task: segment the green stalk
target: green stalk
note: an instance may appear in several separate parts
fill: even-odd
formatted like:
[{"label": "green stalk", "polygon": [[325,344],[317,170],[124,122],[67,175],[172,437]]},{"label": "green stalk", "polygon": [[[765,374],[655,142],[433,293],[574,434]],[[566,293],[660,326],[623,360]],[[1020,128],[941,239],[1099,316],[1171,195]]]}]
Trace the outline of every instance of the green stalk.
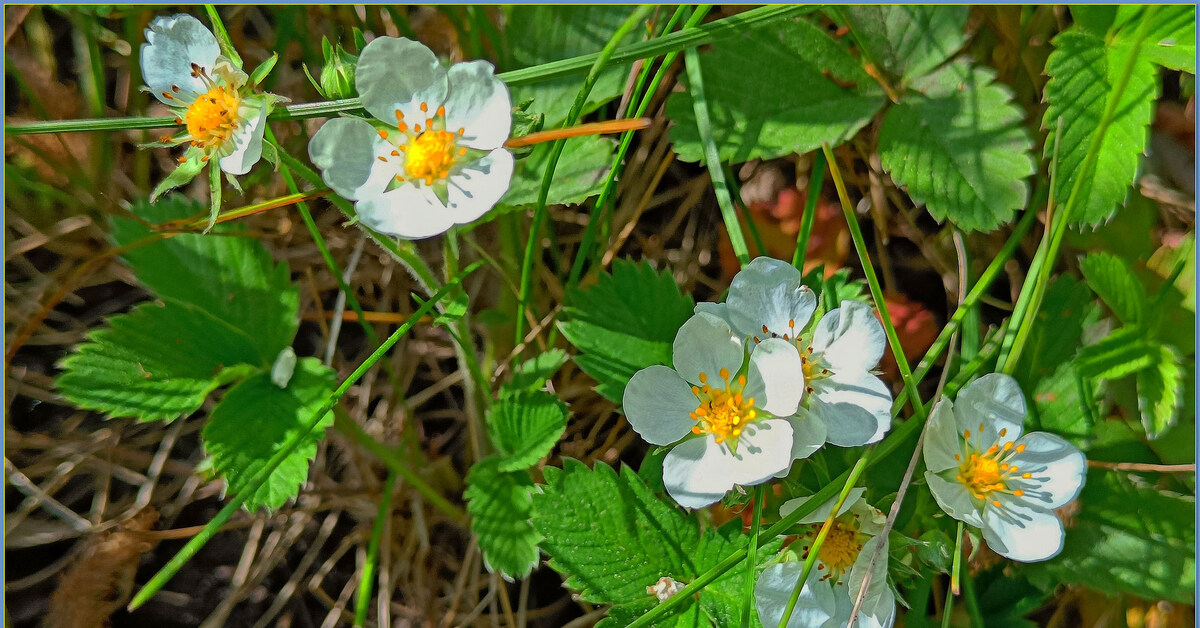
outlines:
[{"label": "green stalk", "polygon": [[957,525],[957,529],[955,546],[951,572],[947,592],[943,606],[943,611],[942,628],[949,628],[953,607],[954,596],[958,595],[959,591],[958,584],[958,580],[961,572],[962,546],[964,528],[964,524],[960,521]]},{"label": "green stalk", "polygon": [[380,545],[387,520],[391,515],[391,502],[396,482],[396,473],[390,473],[387,477],[374,523],[356,599],[354,627],[365,627],[375,575],[377,571]]},{"label": "green stalk", "polygon": [[214,5],[203,5],[211,23],[222,54],[230,60],[240,70],[243,66],[243,61],[233,45],[227,30]]},{"label": "green stalk", "polygon": [[755,583],[756,567],[758,563],[757,554],[762,515],[764,492],[764,484],[759,484],[755,489],[750,536],[747,547],[746,573],[743,590],[742,609],[740,620],[740,628],[750,628],[751,609],[753,602],[753,591]]},{"label": "green stalk", "polygon": [[[527,240],[521,269],[520,290],[515,327],[514,344],[519,346],[523,339],[525,316],[528,310],[532,283],[533,260],[536,252],[543,220],[545,216],[548,192],[559,159],[565,145],[565,139],[559,139],[553,143],[544,173]],[[655,9],[655,5],[641,5],[636,8],[610,38],[594,61],[565,121],[563,126],[572,126],[578,121],[587,99],[600,73],[609,63],[619,44]]]},{"label": "green stalk", "polygon": [[[816,7],[801,5],[775,5],[761,7],[700,26],[694,29],[673,33],[660,38],[623,47],[611,55],[611,63],[618,64],[661,55],[711,43],[724,38],[738,35],[763,24],[812,12]],[[78,132],[160,128],[175,126],[172,116],[156,117],[136,117],[36,122],[18,125],[5,125],[5,134]],[[499,78],[510,85],[529,84],[587,71],[599,57],[599,52],[498,74]],[[274,121],[333,116],[343,112],[362,112],[361,102],[356,98],[301,104],[278,108],[269,118]]]},{"label": "green stalk", "polygon": [[826,168],[826,160],[823,152],[816,154],[812,168],[810,178],[801,225],[796,246],[793,257],[793,265],[803,274],[808,244],[815,219],[815,213],[823,185]]},{"label": "green stalk", "polygon": [[712,131],[707,102],[705,95],[702,71],[697,50],[692,48],[685,51],[685,66],[700,138],[705,150],[705,161],[727,232],[736,255],[741,266],[745,267],[750,261],[748,249],[725,178],[724,172]]},{"label": "green stalk", "polygon": [[436,303],[482,263],[476,263],[469,267],[453,282],[445,286],[426,302],[353,372],[343,382],[322,405],[284,445],[252,476],[243,490],[234,495],[218,514],[136,593],[127,608],[131,611],[141,606],[158,591],[221,530],[222,526],[233,516],[279,466],[287,458],[298,448],[347,391],[409,331],[416,325],[420,318],[431,311]]},{"label": "green stalk", "polygon": [[851,470],[838,498],[809,550],[804,562],[801,574],[793,589],[778,628],[786,628],[797,603],[805,582],[811,571],[819,554],[820,549],[850,492],[854,487],[865,468],[865,456],[859,459]]}]

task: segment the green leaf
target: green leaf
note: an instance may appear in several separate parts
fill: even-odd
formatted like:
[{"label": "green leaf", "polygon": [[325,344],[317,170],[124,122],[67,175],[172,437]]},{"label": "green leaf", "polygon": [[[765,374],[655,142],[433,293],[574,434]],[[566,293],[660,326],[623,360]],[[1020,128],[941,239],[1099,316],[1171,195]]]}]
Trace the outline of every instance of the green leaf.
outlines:
[{"label": "green leaf", "polygon": [[1032,390],[1064,364],[1073,358],[1081,344],[1084,330],[1089,321],[1099,316],[1099,306],[1095,304],[1087,286],[1071,277],[1063,275],[1053,279],[1047,289],[1031,330],[1029,340],[1013,373],[1023,390]]},{"label": "green leaf", "polygon": [[[598,136],[587,136],[567,140],[561,157],[555,169],[555,175],[547,196],[547,205],[582,203],[600,192],[613,158],[615,144],[611,139]],[[490,213],[499,215],[520,207],[536,204],[541,184],[542,175],[548,164],[551,143],[544,143],[536,147],[528,157],[518,162],[509,190],[501,201],[502,208]]]},{"label": "green leaf", "polygon": [[1143,425],[1149,438],[1154,439],[1160,436],[1175,423],[1182,402],[1181,397],[1183,390],[1183,370],[1180,365],[1180,356],[1171,346],[1159,345],[1154,366],[1137,372],[1137,387],[1138,405]]},{"label": "green leaf", "polygon": [[955,63],[914,82],[912,86],[920,94],[910,94],[885,114],[879,133],[879,155],[883,166],[917,203],[926,205],[931,215],[939,221],[948,219],[962,229],[987,231],[1011,220],[1015,210],[1024,206],[1028,195],[1026,180],[1035,170],[1030,139],[1022,124],[1023,111],[1013,103],[1009,88],[993,82],[995,73],[987,69],[970,67],[964,63]]},{"label": "green leaf", "polygon": [[[1087,401],[1081,397],[1081,387],[1090,387],[1089,395],[1095,395],[1098,387],[1095,382],[1086,381],[1077,373],[1073,362],[1063,362],[1049,375],[1036,377],[1032,388],[1027,388],[1022,381],[1023,390],[1033,390],[1029,431],[1049,431],[1065,438],[1078,447],[1084,450],[1092,438],[1091,430],[1092,426],[1086,409]],[[1022,372],[1018,366],[1017,373]]]},{"label": "green leaf", "polygon": [[[165,301],[173,301],[194,306],[228,325],[243,332],[259,356],[255,363],[268,368],[283,348],[290,346],[298,325],[298,290],[291,282],[287,265],[274,263],[264,246],[256,240],[243,236],[233,227],[219,226],[209,235],[185,233],[130,250],[123,255],[144,285]],[[176,196],[155,204],[138,203],[131,211],[152,223],[192,216],[204,210],[201,205]],[[128,244],[150,235],[149,229],[136,221],[114,219],[112,236],[119,246]]]},{"label": "green leaf", "polygon": [[[703,612],[700,606],[694,601],[690,600],[672,609],[662,617],[647,625],[647,628],[708,628],[714,625]],[[624,628],[659,604],[657,599],[652,598],[634,603],[613,606],[609,609],[606,617],[596,624],[596,628]]]},{"label": "green leaf", "polygon": [[[1154,14],[1149,34],[1142,48],[1142,55],[1154,63],[1171,69],[1180,70],[1194,75],[1196,71],[1196,5],[1181,5],[1164,5]],[[1137,5],[1125,5],[1117,9],[1115,23],[1122,24],[1118,39],[1131,39],[1141,19],[1145,19],[1146,7]]]},{"label": "green leaf", "polygon": [[1147,297],[1141,284],[1133,274],[1125,261],[1109,253],[1090,253],[1080,261],[1080,269],[1092,290],[1109,306],[1120,321],[1126,324],[1137,324],[1143,320]]},{"label": "green leaf", "polygon": [[572,287],[566,295],[566,309],[560,328],[567,339],[583,353],[574,359],[580,367],[599,382],[598,392],[610,400],[619,402],[626,384],[636,371],[649,365],[670,363],[671,345],[679,328],[692,314],[694,303],[690,297],[682,293],[669,272],[657,273],[648,264],[617,260],[613,265],[611,274],[600,273],[595,284],[585,289]]},{"label": "green leaf", "polygon": [[1156,72],[1145,55],[1138,58],[1103,139],[1093,168],[1084,173],[1085,158],[1109,102],[1118,96],[1112,92],[1132,51],[1130,45],[1117,42],[1107,45],[1105,40],[1079,29],[1071,29],[1054,38],[1055,50],[1047,60],[1046,71],[1050,78],[1044,89],[1044,97],[1048,105],[1042,124],[1050,132],[1045,144],[1045,159],[1051,159],[1060,116],[1064,127],[1058,142],[1058,168],[1054,199],[1059,207],[1065,207],[1078,180],[1080,198],[1076,201],[1070,222],[1092,225],[1105,221],[1125,199],[1136,174],[1140,155],[1145,151],[1147,134],[1157,90]]},{"label": "green leaf", "polygon": [[[632,7],[617,5],[520,5],[509,7],[506,34],[517,69],[600,51],[615,32],[630,15]],[[511,87],[513,102],[521,102],[529,98],[535,99],[528,111],[544,113],[546,128],[555,128],[566,118],[582,83],[579,76],[570,76]],[[623,93],[630,68],[629,64],[608,66],[600,74],[588,97],[582,113],[587,114]]]},{"label": "green leaf", "polygon": [[197,308],[169,301],[165,306],[144,304],[129,314],[110,317],[109,327],[92,332],[78,350],[61,362],[62,373],[55,382],[60,392],[77,407],[104,412],[112,417],[133,417],[143,420],[171,420],[196,411],[210,392],[241,372],[234,365],[255,363],[257,358],[247,337]]},{"label": "green leaf", "polygon": [[870,59],[889,75],[896,78],[911,79],[924,75],[941,64],[962,48],[966,40],[965,29],[969,6],[930,5],[912,6],[888,5],[849,5],[840,8],[840,13],[850,25],[853,40],[865,49]]},{"label": "green leaf", "polygon": [[502,459],[492,456],[473,465],[467,477],[467,487],[464,494],[471,519],[471,528],[477,537],[489,570],[498,571],[508,579],[525,577],[539,561],[538,544],[541,537],[530,522],[532,504],[531,497],[536,488],[526,471],[505,472],[499,468]]},{"label": "green leaf", "polygon": [[256,67],[251,74],[249,78],[249,84],[256,86],[262,82],[274,67],[278,59],[278,53],[274,53]]},{"label": "green leaf", "polygon": [[503,456],[496,466],[502,472],[525,469],[532,466],[549,453],[565,431],[568,415],[567,406],[553,395],[543,391],[527,391],[504,397],[494,405],[488,413],[489,434],[493,443]]},{"label": "green leaf", "polygon": [[[765,159],[814,150],[824,142],[836,144],[846,141],[866,125],[885,102],[881,87],[862,69],[861,64],[819,27],[796,17],[714,43],[711,50],[700,55],[702,73],[714,137],[721,161],[738,163],[757,158]],[[704,154],[690,94],[686,91],[671,94],[666,107],[667,116],[676,123],[669,131],[676,151],[682,161],[700,162]]]},{"label": "green leaf", "polygon": [[[249,378],[231,388],[212,412],[202,434],[206,451],[212,456],[214,469],[225,478],[229,491],[235,493],[244,489],[249,481],[275,453],[297,435],[334,390],[335,373],[315,358],[304,358],[298,361],[293,376],[285,389],[272,382],[270,373],[264,372]],[[275,509],[297,494],[307,475],[309,462],[316,454],[317,444],[323,437],[325,428],[333,422],[333,416],[330,412],[305,437],[305,442],[274,471],[245,504],[251,512],[259,508]]]},{"label": "green leaf", "polygon": [[184,159],[173,171],[154,188],[149,200],[153,202],[166,192],[189,183],[202,171],[207,164],[200,160],[204,153],[201,148],[192,147],[185,152]]},{"label": "green leaf", "polygon": [[1083,348],[1079,353],[1077,359],[1077,370],[1081,376],[1096,379],[1116,379],[1136,372],[1155,364],[1157,357],[1157,345],[1146,339],[1144,330],[1134,327],[1125,327],[1117,330],[1095,344]]},{"label": "green leaf", "polygon": [[561,349],[551,349],[519,364],[514,370],[512,378],[501,387],[500,393],[501,397],[525,391],[540,390],[549,379],[565,364],[568,359],[567,353]]},{"label": "green leaf", "polygon": [[1022,565],[1018,568],[1046,589],[1064,584],[1079,584],[1111,594],[1126,593],[1152,600],[1163,599],[1190,605],[1194,600],[1196,585],[1194,499],[1159,491],[1135,483],[1125,475],[1104,470],[1092,469],[1078,501],[1080,510],[1067,530],[1064,547],[1057,557],[1043,563]]}]

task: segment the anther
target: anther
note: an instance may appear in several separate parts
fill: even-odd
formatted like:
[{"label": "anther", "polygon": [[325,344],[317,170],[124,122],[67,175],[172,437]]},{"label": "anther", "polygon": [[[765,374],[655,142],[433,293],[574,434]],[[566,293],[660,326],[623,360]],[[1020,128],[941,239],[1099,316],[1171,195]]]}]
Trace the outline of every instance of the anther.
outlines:
[{"label": "anther", "polygon": [[421,103],[420,104],[420,109],[423,113],[428,111],[428,107],[427,103],[423,102]]},{"label": "anther", "polygon": [[444,117],[446,114],[445,107],[440,105],[436,112],[436,115],[439,116]]},{"label": "anther", "polygon": [[386,162],[385,163],[388,161],[386,157],[382,156],[378,156],[377,159],[382,162]]},{"label": "anther", "polygon": [[378,133],[381,138],[386,140],[388,136],[388,132],[384,129],[379,129]]}]

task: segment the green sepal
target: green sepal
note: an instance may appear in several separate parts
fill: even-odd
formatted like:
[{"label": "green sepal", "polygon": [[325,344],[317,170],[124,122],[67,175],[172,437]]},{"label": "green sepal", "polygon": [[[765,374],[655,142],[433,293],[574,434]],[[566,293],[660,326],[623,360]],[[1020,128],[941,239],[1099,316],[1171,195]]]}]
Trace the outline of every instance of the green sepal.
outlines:
[{"label": "green sepal", "polygon": [[249,80],[249,84],[253,87],[257,87],[266,77],[274,67],[278,59],[278,54],[274,53],[255,68],[251,74]]},{"label": "green sepal", "polygon": [[272,164],[275,172],[278,172],[280,167],[280,161],[277,146],[273,143],[264,139],[262,146],[262,153],[261,158]]},{"label": "green sepal", "polygon": [[202,171],[206,164],[202,159],[205,151],[196,147],[191,147],[184,153],[185,160],[161,182],[155,188],[150,197],[150,203],[154,201],[166,192],[189,183]]},{"label": "green sepal", "polygon": [[215,223],[220,210],[222,197],[221,180],[221,172],[220,168],[214,165],[210,170],[210,197],[211,201],[209,218],[203,233],[207,233],[211,230]]}]

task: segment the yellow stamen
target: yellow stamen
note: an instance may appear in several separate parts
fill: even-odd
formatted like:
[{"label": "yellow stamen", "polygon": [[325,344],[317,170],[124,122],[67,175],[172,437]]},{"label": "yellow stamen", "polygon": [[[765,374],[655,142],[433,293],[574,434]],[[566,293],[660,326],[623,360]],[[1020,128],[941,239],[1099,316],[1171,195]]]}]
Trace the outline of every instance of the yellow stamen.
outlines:
[{"label": "yellow stamen", "polygon": [[240,102],[236,91],[225,85],[224,87],[214,87],[196,99],[188,108],[184,116],[188,133],[193,137],[195,144],[204,147],[218,147],[228,140],[238,125],[237,111]]}]

